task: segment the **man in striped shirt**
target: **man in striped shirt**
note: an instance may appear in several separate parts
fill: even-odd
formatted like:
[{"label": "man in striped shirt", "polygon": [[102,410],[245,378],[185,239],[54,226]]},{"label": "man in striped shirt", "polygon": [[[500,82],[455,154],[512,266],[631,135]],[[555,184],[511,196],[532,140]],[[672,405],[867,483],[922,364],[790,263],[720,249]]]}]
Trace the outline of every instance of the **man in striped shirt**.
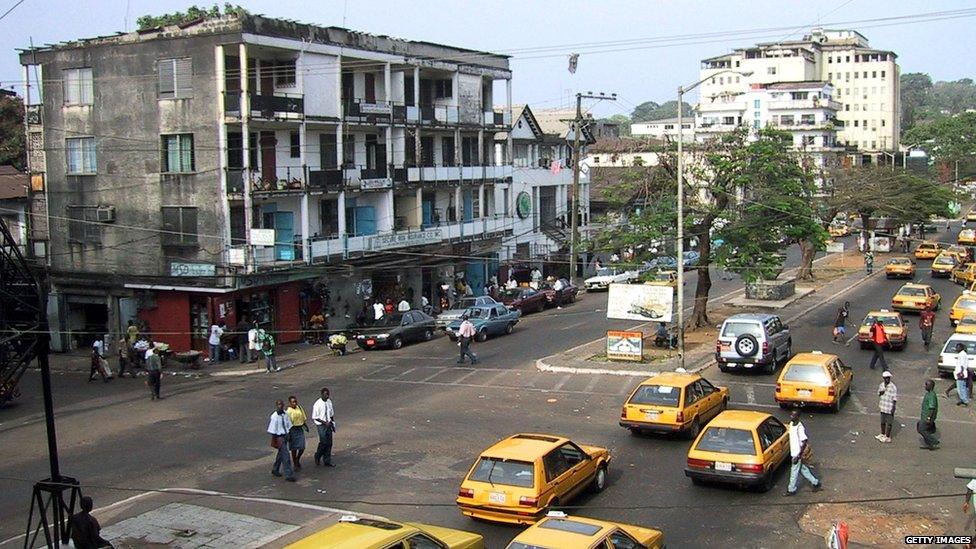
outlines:
[{"label": "man in striped shirt", "polygon": [[892,375],[890,371],[884,371],[882,375],[883,380],[879,387],[879,409],[881,416],[881,433],[874,438],[883,443],[892,443],[891,434],[895,411],[897,398],[897,389],[894,383],[891,382]]}]

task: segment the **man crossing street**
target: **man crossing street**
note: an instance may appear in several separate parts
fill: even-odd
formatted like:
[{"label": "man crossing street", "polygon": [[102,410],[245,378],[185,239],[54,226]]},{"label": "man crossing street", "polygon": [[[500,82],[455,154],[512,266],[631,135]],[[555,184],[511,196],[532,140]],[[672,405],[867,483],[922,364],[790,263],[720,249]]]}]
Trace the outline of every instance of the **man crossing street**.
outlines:
[{"label": "man crossing street", "polygon": [[922,401],[921,407],[920,418],[917,424],[917,431],[922,436],[923,444],[919,447],[923,449],[934,450],[939,448],[940,441],[935,435],[937,430],[936,423],[938,412],[938,401],[934,389],[936,384],[930,379],[925,381],[925,394]]},{"label": "man crossing street", "polygon": [[882,324],[876,317],[870,329],[870,336],[874,351],[870,364],[870,369],[875,369],[876,362],[880,359],[881,366],[884,371],[888,371],[888,366],[884,357],[883,348],[888,341],[886,333]]},{"label": "man crossing street", "polygon": [[879,387],[879,409],[881,417],[881,433],[875,438],[883,443],[892,443],[891,435],[897,399],[897,387],[891,381],[892,375],[890,371],[886,371],[882,373],[882,382]]},{"label": "man crossing street", "polygon": [[814,493],[822,490],[822,481],[815,477],[804,460],[804,455],[808,448],[809,442],[804,427],[799,419],[799,412],[795,410],[791,413],[790,422],[788,426],[790,447],[791,465],[788,489],[784,496],[794,496],[798,489],[798,481],[801,474],[812,486]]},{"label": "man crossing street", "polygon": [[477,357],[470,349],[470,345],[472,340],[476,334],[473,323],[470,322],[469,318],[466,314],[462,316],[462,322],[458,330],[460,355],[457,361],[458,364],[464,364],[465,357],[469,357],[472,365],[477,364]]},{"label": "man crossing street", "polygon": [[919,321],[919,325],[925,349],[927,351],[929,350],[935,319],[935,314],[930,306],[926,306],[924,310],[920,314]]},{"label": "man crossing street", "polygon": [[320,391],[320,398],[313,404],[312,415],[312,419],[317,429],[319,440],[314,459],[316,465],[320,464],[330,467],[336,466],[332,463],[331,455],[333,443],[333,435],[335,431],[334,412],[333,404],[330,398],[330,389],[323,387]]}]

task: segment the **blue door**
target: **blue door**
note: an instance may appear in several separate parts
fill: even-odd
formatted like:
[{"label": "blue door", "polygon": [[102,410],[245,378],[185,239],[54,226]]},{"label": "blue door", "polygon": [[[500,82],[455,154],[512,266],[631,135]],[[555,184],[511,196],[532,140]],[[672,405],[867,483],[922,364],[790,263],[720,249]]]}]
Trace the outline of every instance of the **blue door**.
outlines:
[{"label": "blue door", "polygon": [[374,206],[359,206],[355,208],[355,231],[356,235],[372,235],[377,234],[375,210]]},{"label": "blue door", "polygon": [[427,228],[433,226],[433,211],[434,203],[430,201],[423,201],[422,204],[422,224],[423,228]]},{"label": "blue door", "polygon": [[275,241],[275,256],[277,260],[288,261],[293,261],[295,258],[294,239],[295,235],[294,224],[294,216],[293,212],[275,212],[274,217]]},{"label": "blue door", "polygon": [[468,189],[462,191],[463,210],[463,222],[469,222],[473,220],[473,194],[472,190]]},{"label": "blue door", "polygon": [[485,263],[481,260],[476,261],[472,261],[468,263],[465,271],[466,279],[472,290],[473,295],[478,296],[484,295],[484,289],[486,281],[485,274]]}]

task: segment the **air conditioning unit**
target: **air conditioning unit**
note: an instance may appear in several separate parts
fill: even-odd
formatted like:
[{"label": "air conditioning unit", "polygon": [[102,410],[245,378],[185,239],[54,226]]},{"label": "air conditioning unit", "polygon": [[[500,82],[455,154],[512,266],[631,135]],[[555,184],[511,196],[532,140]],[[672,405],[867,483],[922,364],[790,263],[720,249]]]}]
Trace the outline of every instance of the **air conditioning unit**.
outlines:
[{"label": "air conditioning unit", "polygon": [[101,206],[97,208],[97,221],[104,223],[111,223],[115,222],[116,218],[116,210],[114,206]]}]

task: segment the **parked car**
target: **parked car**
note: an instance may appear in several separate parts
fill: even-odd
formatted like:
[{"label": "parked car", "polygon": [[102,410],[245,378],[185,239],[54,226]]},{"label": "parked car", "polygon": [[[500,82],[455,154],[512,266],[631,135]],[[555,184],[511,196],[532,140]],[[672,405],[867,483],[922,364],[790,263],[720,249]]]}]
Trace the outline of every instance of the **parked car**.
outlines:
[{"label": "parked car", "polygon": [[443,329],[456,320],[469,308],[474,306],[489,305],[498,303],[495,299],[489,296],[480,296],[476,297],[465,297],[457,300],[450,309],[442,311],[436,318],[436,327]]},{"label": "parked car", "polygon": [[778,364],[787,362],[792,357],[792,341],[789,327],[781,322],[777,315],[744,313],[730,316],[721,325],[716,346],[716,360],[721,371],[726,372],[733,369],[749,369],[760,367],[767,373],[773,373]]},{"label": "parked car", "polygon": [[654,273],[648,273],[643,275],[641,278],[645,280],[644,284],[648,285],[663,286],[671,286],[673,293],[677,293],[677,271],[665,270]]},{"label": "parked car", "polygon": [[449,549],[484,549],[484,538],[479,534],[437,526],[408,522],[398,522],[361,517],[353,515],[345,515],[339,518],[338,522],[287,546],[287,549],[343,549],[353,547],[360,549],[383,549],[407,547],[425,548],[430,547]]},{"label": "parked car", "polygon": [[639,273],[635,270],[626,270],[614,267],[603,267],[597,271],[596,275],[585,280],[584,285],[587,291],[604,290],[608,289],[609,285],[613,283],[631,283],[637,280]]},{"label": "parked car", "polygon": [[436,328],[436,324],[433,318],[419,310],[412,310],[405,312],[396,312],[383,317],[378,323],[370,327],[359,331],[356,336],[356,341],[360,348],[367,350],[383,347],[397,349],[401,348],[404,343],[415,341],[428,341],[432,339]]},{"label": "parked car", "polygon": [[544,282],[538,291],[545,293],[547,306],[560,306],[574,302],[578,294],[580,288],[570,283],[566,278],[561,278],[557,281],[561,289],[555,290],[557,283],[552,283]]},{"label": "parked car", "polygon": [[[512,333],[521,315],[521,311],[509,309],[505,305],[497,303],[492,305],[482,305],[469,308],[467,314],[476,331],[475,341],[485,341],[488,336],[493,336]],[[447,326],[446,331],[451,341],[458,341],[457,333],[463,320],[459,319]]]},{"label": "parked car", "polygon": [[684,270],[689,270],[697,266],[700,260],[700,253],[696,251],[686,251],[683,255],[683,264]]},{"label": "parked car", "polygon": [[500,294],[500,301],[510,308],[518,309],[523,315],[532,312],[540,312],[546,307],[547,301],[546,294],[531,288],[513,288],[503,290]]}]

